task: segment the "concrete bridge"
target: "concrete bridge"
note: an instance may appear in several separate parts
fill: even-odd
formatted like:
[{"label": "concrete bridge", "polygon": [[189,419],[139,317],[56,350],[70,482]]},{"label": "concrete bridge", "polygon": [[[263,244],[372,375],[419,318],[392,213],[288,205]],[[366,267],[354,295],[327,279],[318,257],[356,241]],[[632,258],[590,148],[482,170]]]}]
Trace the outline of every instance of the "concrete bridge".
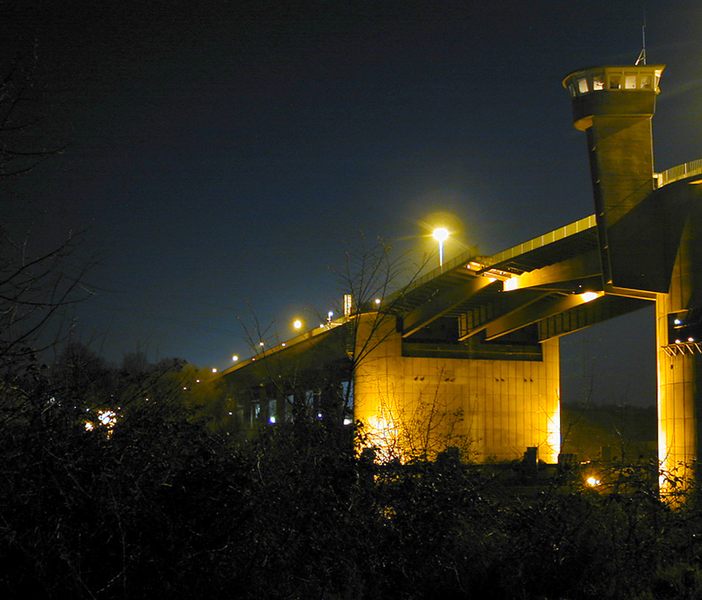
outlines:
[{"label": "concrete bridge", "polygon": [[689,478],[695,474],[700,450],[700,411],[702,400],[702,159],[658,173],[654,169],[651,124],[664,65],[595,67],[570,73],[562,83],[571,96],[574,126],[586,134],[595,213],[488,257],[466,254],[383,298],[359,298],[344,316],[262,352],[222,373],[251,419],[272,422],[287,418],[297,401],[320,417],[362,420],[370,442],[399,455],[423,452],[429,455],[449,445],[460,445],[474,461],[519,459],[528,448],[536,448],[542,461],[557,462],[560,449],[559,337],[655,302],[658,382],[659,457],[663,468]]}]

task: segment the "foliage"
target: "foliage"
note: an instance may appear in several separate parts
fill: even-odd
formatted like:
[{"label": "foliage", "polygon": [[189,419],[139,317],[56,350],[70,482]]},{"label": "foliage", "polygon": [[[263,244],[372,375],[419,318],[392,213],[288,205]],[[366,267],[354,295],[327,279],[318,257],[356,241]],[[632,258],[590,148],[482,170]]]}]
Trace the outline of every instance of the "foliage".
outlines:
[{"label": "foliage", "polygon": [[[639,470],[621,468],[606,478],[610,486],[605,492],[584,489],[577,478],[524,487],[521,479],[459,461],[458,450],[448,450],[432,461],[375,463],[372,452],[355,455],[349,429],[310,418],[263,429],[256,438],[236,441],[198,415],[198,407],[166,383],[190,368],[174,360],[166,372],[140,361],[125,361],[127,369],[110,370],[83,349],[71,348],[52,373],[31,369],[0,397],[0,565],[0,595],[4,598],[153,598],[389,598],[695,598],[702,592],[700,513],[693,503],[675,511],[660,502]],[[85,406],[101,393],[101,382],[79,377],[69,403],[57,392],[69,389],[76,356],[119,393],[124,409],[109,436],[103,427],[85,431]],[[149,402],[142,398],[145,382],[150,386]]]}]

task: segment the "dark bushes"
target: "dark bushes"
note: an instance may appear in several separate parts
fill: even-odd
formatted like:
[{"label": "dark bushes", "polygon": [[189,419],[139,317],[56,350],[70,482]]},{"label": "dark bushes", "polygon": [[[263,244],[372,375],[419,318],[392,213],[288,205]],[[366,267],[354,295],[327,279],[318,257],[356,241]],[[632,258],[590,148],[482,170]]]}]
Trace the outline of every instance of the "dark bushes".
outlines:
[{"label": "dark bushes", "polygon": [[0,598],[369,598],[696,598],[702,591],[700,537],[702,522],[695,507],[671,511],[635,481],[621,493],[603,494],[563,484],[534,488],[527,494],[492,472],[460,463],[456,455],[447,451],[434,462],[375,464],[369,452],[357,458],[347,431],[315,421],[279,425],[246,442],[232,442],[233,437],[198,420],[181,402],[152,399],[126,404],[111,434],[102,426],[86,432],[83,406],[51,397],[51,383],[34,372],[29,379],[5,382],[0,400]]}]

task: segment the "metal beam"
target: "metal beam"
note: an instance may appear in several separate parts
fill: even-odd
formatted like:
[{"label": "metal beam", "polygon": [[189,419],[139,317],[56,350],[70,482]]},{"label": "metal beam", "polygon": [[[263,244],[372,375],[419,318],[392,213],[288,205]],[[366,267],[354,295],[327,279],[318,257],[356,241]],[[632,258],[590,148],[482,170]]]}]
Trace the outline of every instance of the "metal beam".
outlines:
[{"label": "metal beam", "polygon": [[501,282],[485,276],[477,276],[460,285],[442,290],[437,289],[435,294],[418,307],[403,317],[403,326],[402,337],[407,338],[429,324],[451,311],[483,289],[491,285],[501,285]]},{"label": "metal beam", "polygon": [[538,331],[539,341],[544,341],[548,339],[562,336],[590,326],[597,323],[644,307],[650,303],[646,300],[625,298],[613,296],[604,296],[591,302],[543,319],[538,323]]},{"label": "metal beam", "polygon": [[573,281],[583,281],[589,279],[600,279],[596,289],[601,289],[601,265],[598,250],[592,250],[579,255],[511,278],[505,282],[505,291],[511,291],[521,289],[538,287],[542,289],[561,290],[565,291],[571,289]]},{"label": "metal beam", "polygon": [[584,294],[568,294],[536,302],[514,311],[508,315],[494,321],[487,326],[485,340],[490,341],[518,330],[541,320],[584,304],[588,301]]},{"label": "metal beam", "polygon": [[478,306],[459,317],[459,334],[458,341],[463,342],[484,330],[494,321],[505,317],[533,303],[548,297],[551,294],[537,291],[526,290],[513,293],[500,293],[496,300]]}]

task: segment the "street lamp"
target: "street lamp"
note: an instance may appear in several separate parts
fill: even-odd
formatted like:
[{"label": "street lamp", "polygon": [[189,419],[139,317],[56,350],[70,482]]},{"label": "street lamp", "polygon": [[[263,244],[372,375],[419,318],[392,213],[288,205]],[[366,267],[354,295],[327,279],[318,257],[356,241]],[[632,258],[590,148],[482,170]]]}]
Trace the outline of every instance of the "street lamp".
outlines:
[{"label": "street lamp", "polygon": [[449,235],[449,230],[443,227],[439,227],[434,229],[432,233],[433,238],[438,242],[439,248],[439,263],[440,269],[443,265],[443,246],[444,242],[448,239]]},{"label": "street lamp", "polygon": [[298,331],[302,328],[303,324],[301,320],[299,319],[295,319],[292,324],[294,330]]}]

